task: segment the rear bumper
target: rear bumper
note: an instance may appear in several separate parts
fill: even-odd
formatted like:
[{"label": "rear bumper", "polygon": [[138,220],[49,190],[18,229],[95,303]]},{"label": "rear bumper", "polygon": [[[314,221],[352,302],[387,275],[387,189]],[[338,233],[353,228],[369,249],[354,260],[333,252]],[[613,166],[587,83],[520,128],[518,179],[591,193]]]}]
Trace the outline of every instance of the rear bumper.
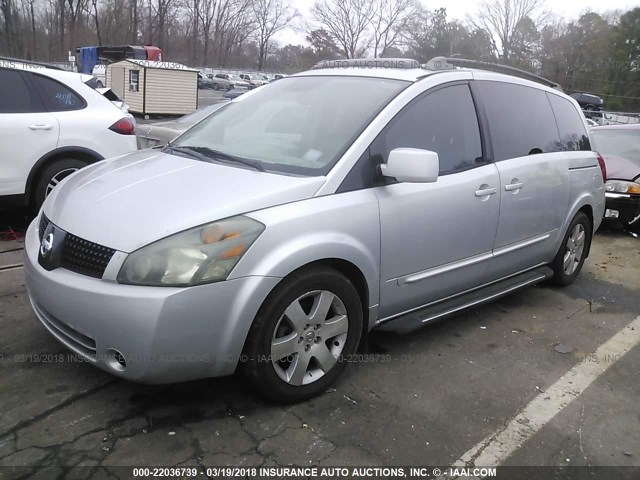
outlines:
[{"label": "rear bumper", "polygon": [[625,224],[631,224],[640,220],[640,195],[636,195],[613,193],[608,192],[605,194],[606,198],[606,202],[605,219],[617,220],[622,222]]}]

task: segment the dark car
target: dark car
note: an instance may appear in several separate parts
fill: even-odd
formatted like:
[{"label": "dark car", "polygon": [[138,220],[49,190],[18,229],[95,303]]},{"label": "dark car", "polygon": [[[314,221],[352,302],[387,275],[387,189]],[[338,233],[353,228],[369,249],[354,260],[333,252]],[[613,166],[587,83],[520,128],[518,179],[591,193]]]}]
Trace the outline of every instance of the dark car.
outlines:
[{"label": "dark car", "polygon": [[596,95],[585,93],[576,93],[578,92],[570,94],[570,96],[575,99],[583,110],[604,110],[605,108],[604,100],[600,97]]},{"label": "dark car", "polygon": [[595,149],[604,157],[607,173],[607,180],[605,186],[606,204],[605,219],[618,219],[625,227],[637,230],[640,224],[640,124],[634,125],[618,125],[594,127],[591,130]]},{"label": "dark car", "polygon": [[202,75],[201,73],[198,73],[198,88],[201,89],[216,89],[216,83],[211,79]]}]

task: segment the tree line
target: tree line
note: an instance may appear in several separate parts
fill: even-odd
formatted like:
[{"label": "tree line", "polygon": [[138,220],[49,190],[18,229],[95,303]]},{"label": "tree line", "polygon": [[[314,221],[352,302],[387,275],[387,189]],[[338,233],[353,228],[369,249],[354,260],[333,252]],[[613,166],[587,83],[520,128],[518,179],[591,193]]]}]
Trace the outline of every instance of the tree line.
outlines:
[{"label": "tree line", "polygon": [[[67,61],[67,51],[86,45],[152,44],[162,47],[165,59],[195,66],[266,70],[290,73],[306,69],[324,59],[371,57],[411,57],[423,62],[440,55],[477,59],[516,66],[542,75],[561,84],[567,92],[582,91],[603,95],[609,110],[640,111],[640,8],[603,14],[589,12],[571,20],[553,17],[545,10],[543,0],[486,0],[465,19],[451,19],[445,9],[428,9],[417,0],[315,0],[308,14],[303,17],[289,0],[0,0],[0,55],[45,61]],[[307,45],[280,45],[273,39],[286,28],[305,34]]]}]

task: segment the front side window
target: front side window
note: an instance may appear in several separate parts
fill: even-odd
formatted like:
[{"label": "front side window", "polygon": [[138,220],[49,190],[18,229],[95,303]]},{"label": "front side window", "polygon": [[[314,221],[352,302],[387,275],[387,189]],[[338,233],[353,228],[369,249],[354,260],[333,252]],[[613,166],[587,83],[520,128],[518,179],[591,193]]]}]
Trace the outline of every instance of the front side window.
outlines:
[{"label": "front side window", "polygon": [[560,150],[560,140],[554,115],[545,91],[531,87],[503,82],[489,81],[477,81],[475,84],[481,96],[486,112],[494,155],[494,159],[498,161],[535,154],[555,152]]},{"label": "front side window", "polygon": [[48,110],[52,112],[59,112],[83,109],[86,105],[85,101],[78,95],[70,89],[56,80],[40,75],[32,74],[32,78],[35,83],[42,98]]},{"label": "front side window", "polygon": [[587,151],[591,150],[589,138],[582,120],[581,114],[570,101],[557,95],[548,93],[547,95],[551,104],[556,120],[560,136],[561,146],[562,150],[576,151],[580,150]]},{"label": "front side window", "polygon": [[474,102],[467,84],[449,86],[426,94],[414,101],[402,110],[374,142],[372,153],[381,156],[381,161],[386,162],[390,151],[396,148],[415,148],[434,151],[438,153],[440,164],[440,175],[467,169],[482,163],[483,159],[480,132]]},{"label": "front side window", "polygon": [[306,77],[291,77],[279,82],[257,89],[210,116],[176,139],[172,145],[197,148],[201,152],[209,152],[213,162],[224,155],[239,157],[257,162],[267,171],[316,176],[327,174],[346,150],[387,103],[410,83],[405,81],[363,77],[335,76],[310,76]]},{"label": "front side window", "polygon": [[45,110],[40,106],[36,96],[32,94],[28,86],[22,77],[20,70],[4,69],[0,69],[0,107],[0,113],[25,113],[43,111]]}]

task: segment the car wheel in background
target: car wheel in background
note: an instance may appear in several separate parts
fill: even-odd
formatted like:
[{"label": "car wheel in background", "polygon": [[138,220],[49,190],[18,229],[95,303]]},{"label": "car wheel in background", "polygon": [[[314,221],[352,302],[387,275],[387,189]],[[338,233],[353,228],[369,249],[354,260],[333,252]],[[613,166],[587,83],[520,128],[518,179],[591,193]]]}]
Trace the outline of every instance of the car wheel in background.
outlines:
[{"label": "car wheel in background", "polygon": [[246,361],[240,366],[245,375],[262,396],[279,403],[291,403],[300,401],[322,393],[333,384],[346,367],[349,356],[356,352],[361,336],[363,316],[361,302],[356,288],[345,276],[331,268],[320,266],[296,271],[280,283],[268,297],[260,309],[249,332],[244,349]]},{"label": "car wheel in background", "polygon": [[213,83],[213,90],[217,90],[215,91],[219,90],[219,85],[217,83]]},{"label": "car wheel in background", "polygon": [[88,165],[86,161],[70,158],[57,160],[46,166],[41,172],[38,177],[33,196],[33,207],[36,211],[39,210],[46,197],[62,180],[76,171]]},{"label": "car wheel in background", "polygon": [[592,229],[591,222],[587,215],[582,212],[578,212],[573,219],[566,233],[560,248],[551,266],[554,272],[551,282],[557,285],[564,286],[571,284],[576,279],[582,268],[592,240]]}]

